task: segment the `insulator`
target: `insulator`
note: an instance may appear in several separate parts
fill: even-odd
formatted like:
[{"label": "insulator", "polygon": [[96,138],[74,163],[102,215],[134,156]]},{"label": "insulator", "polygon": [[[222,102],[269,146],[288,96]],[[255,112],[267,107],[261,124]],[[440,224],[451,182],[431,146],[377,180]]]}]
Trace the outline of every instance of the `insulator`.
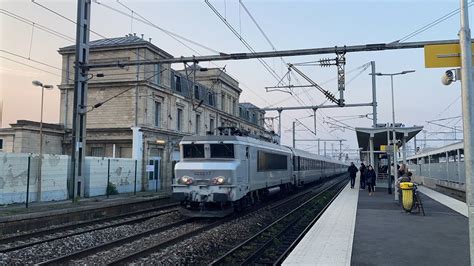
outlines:
[{"label": "insulator", "polygon": [[321,67],[328,67],[334,64],[334,63],[331,62],[335,59],[327,58],[323,58],[319,60],[319,63]]},{"label": "insulator", "polygon": [[329,100],[335,103],[338,103],[338,101],[334,95],[330,92],[326,90],[324,90],[323,93],[326,97]]}]

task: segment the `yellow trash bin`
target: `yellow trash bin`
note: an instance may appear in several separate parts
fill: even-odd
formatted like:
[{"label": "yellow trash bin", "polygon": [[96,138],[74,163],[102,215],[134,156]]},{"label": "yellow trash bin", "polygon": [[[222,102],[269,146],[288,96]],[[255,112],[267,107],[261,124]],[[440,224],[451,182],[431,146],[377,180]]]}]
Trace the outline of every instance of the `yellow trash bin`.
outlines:
[{"label": "yellow trash bin", "polygon": [[414,205],[414,192],[413,194],[414,184],[411,182],[404,182],[400,183],[400,188],[402,191],[401,196],[402,194],[402,204],[403,208],[406,212],[410,212],[412,209]]}]

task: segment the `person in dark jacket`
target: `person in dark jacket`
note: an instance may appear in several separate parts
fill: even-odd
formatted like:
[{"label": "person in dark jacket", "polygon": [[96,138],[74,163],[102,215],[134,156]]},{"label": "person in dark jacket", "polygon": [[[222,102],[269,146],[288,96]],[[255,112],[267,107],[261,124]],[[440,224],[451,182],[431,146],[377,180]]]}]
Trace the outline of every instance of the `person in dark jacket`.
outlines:
[{"label": "person in dark jacket", "polygon": [[367,168],[364,163],[361,163],[361,167],[359,168],[360,174],[360,189],[364,190],[365,189],[366,181],[366,174]]},{"label": "person in dark jacket", "polygon": [[374,191],[374,188],[376,180],[376,175],[375,171],[371,165],[369,165],[368,168],[366,176],[366,181],[368,188],[369,196],[373,195]]},{"label": "person in dark jacket", "polygon": [[358,171],[357,167],[355,166],[353,162],[350,163],[352,164],[348,167],[348,171],[350,176],[351,185],[351,189],[353,189],[354,188],[356,175]]}]

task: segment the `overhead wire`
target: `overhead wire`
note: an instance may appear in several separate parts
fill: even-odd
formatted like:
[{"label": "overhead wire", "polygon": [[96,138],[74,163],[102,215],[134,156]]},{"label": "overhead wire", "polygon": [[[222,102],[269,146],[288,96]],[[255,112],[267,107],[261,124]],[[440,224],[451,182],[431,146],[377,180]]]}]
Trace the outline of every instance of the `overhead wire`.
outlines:
[{"label": "overhead wire", "polygon": [[48,73],[55,76],[61,77],[61,75],[57,73],[50,72],[50,71],[39,68],[22,62],[6,57],[2,56],[0,56],[0,58],[4,59],[5,60],[11,61],[16,63],[19,64],[35,69],[43,72]]},{"label": "overhead wire", "polygon": [[[270,39],[263,29],[249,10],[245,5],[242,0],[239,0],[239,7],[242,6],[244,10],[253,22],[259,31],[263,36],[267,42],[271,47],[273,51],[277,51],[275,46]],[[304,104],[304,100],[299,97],[299,95],[294,95],[294,92],[290,86],[288,86],[288,89],[292,97],[296,99],[298,103],[303,105]],[[302,84],[301,83],[298,78],[294,73],[289,70],[287,74],[292,75],[298,84]],[[314,100],[309,93],[307,93],[308,99],[310,103],[314,101]],[[282,83],[283,80],[286,75],[285,75],[278,81],[277,86]],[[280,57],[281,62],[286,66],[287,64],[283,57]]]},{"label": "overhead wire", "polygon": [[23,16],[19,15],[7,10],[0,8],[0,13],[7,16],[31,26],[35,25],[35,28],[39,29],[64,40],[73,42],[74,38],[68,36],[57,31],[53,29],[40,24],[34,21],[28,19]]},{"label": "overhead wire", "polygon": [[[72,23],[77,25],[76,21],[75,21],[71,19],[48,7],[37,2],[35,1],[37,0],[32,0],[32,4],[33,3],[56,15],[63,18],[64,19]],[[103,35],[89,28],[88,27],[88,31],[100,37],[106,39],[110,39]]]},{"label": "overhead wire", "polygon": [[[140,17],[140,20],[135,17],[131,18],[140,22],[164,32],[177,41],[190,50],[194,52],[199,55],[201,55],[201,53],[178,39],[181,37],[185,40],[200,47],[215,53],[219,53],[218,51],[189,39],[176,34],[169,31],[158,26],[140,14],[135,10],[127,6],[123,3],[119,1],[116,1],[121,5],[129,11],[133,11],[136,16]],[[245,84],[241,81],[238,82],[248,89],[246,90],[249,91],[258,97],[262,100],[268,103],[268,101],[264,98],[259,95],[252,90]],[[129,14],[125,13],[110,6],[100,3],[101,5],[114,11],[125,16],[129,16]],[[213,62],[209,62],[219,68],[223,68]],[[226,74],[232,77],[233,76],[227,73]],[[100,2],[94,1],[98,4]]]},{"label": "overhead wire", "polygon": [[[151,21],[147,19],[138,13],[134,10],[130,8],[118,0],[116,2],[128,10],[132,12],[131,19],[132,21],[136,18],[132,15],[135,14],[141,18],[145,24],[158,29],[166,34],[187,48],[195,52],[195,53],[199,53],[197,51],[167,31],[151,22]],[[104,4],[102,4],[110,9],[111,9],[124,15],[125,14],[111,7]],[[95,1],[96,3],[100,5],[99,1]],[[214,52],[216,51],[212,49],[210,49]],[[198,45],[198,46],[202,47],[199,45]]]},{"label": "overhead wire", "polygon": [[[427,30],[450,18],[459,13],[460,12],[460,8],[458,8],[442,16],[427,24],[416,30],[397,40],[394,42],[403,42]],[[468,8],[474,4],[474,1],[470,1],[468,4]]]},{"label": "overhead wire", "polygon": [[[150,21],[146,19],[135,11],[134,10],[135,15],[140,16],[142,19],[133,18],[136,20],[154,27],[159,29],[175,37],[183,39],[200,47],[214,52],[219,53],[218,51],[203,45],[196,42],[174,33],[157,26]],[[32,0],[33,3],[64,19],[72,23],[77,25],[77,23],[73,20],[50,8],[46,6]],[[121,11],[97,1],[94,2],[117,12],[126,16],[130,16],[129,15]],[[87,29],[92,33],[100,37],[105,39],[109,39],[109,38],[93,30]],[[186,45],[185,46],[190,50],[197,51]],[[131,50],[130,51],[143,58],[144,57]],[[266,101],[267,100],[257,94],[255,95],[259,96],[262,100]],[[239,83],[247,87],[248,86],[241,82]],[[144,58],[148,61],[149,59]],[[119,3],[123,5],[123,3]],[[252,92],[252,90],[248,90]]]},{"label": "overhead wire", "polygon": [[[436,119],[438,118],[444,113],[452,107],[455,103],[461,99],[461,95],[460,95],[457,97],[451,102],[439,113],[438,114],[435,118]],[[433,128],[433,131],[437,131],[442,127],[438,126],[435,128]],[[432,127],[434,126],[426,122],[425,125],[426,126]]]},{"label": "overhead wire", "polygon": [[[218,17],[231,31],[249,51],[253,54],[257,53],[256,52],[253,48],[237,31],[227,20],[227,19],[223,17],[217,9],[207,0],[205,0],[205,2],[209,7]],[[272,76],[278,81],[281,79],[277,73],[270,67],[266,61],[261,58],[256,58]]]},{"label": "overhead wire", "polygon": [[52,68],[62,71],[63,71],[62,69],[52,65],[36,60],[23,56],[20,55],[13,52],[8,51],[1,49],[0,48],[0,52],[2,52],[13,56],[27,60],[32,62],[46,66]]},{"label": "overhead wire", "polygon": [[[115,98],[116,98],[132,89],[137,88],[136,85],[134,85],[124,90],[117,94],[110,97],[105,100],[100,102],[93,105],[88,105],[92,107],[91,109],[86,112],[89,112],[99,107]],[[148,81],[158,75],[161,75],[164,71],[169,70],[171,70],[168,68],[164,68],[164,69],[145,79],[140,82],[144,82]]]},{"label": "overhead wire", "polygon": [[[48,7],[37,2],[35,1],[37,0],[32,0],[32,2],[42,8],[74,24],[77,25],[77,22],[71,19]],[[112,39],[106,36],[95,31],[89,28],[87,28],[88,31],[104,39]],[[151,59],[149,59],[130,49],[129,51],[133,53],[144,60],[146,62],[150,62]]]},{"label": "overhead wire", "polygon": [[[242,0],[239,0],[239,9],[240,11],[240,6],[242,6],[244,10],[253,22],[259,31],[274,51],[276,51],[276,47],[275,46],[254,17],[245,5]],[[289,92],[291,95],[291,97],[295,98],[299,104],[304,105],[304,100],[299,97],[299,95],[295,95],[292,89],[289,85],[288,88]],[[293,72],[289,71],[288,70],[287,74],[279,79],[277,85],[277,86],[281,84],[286,75],[287,75],[293,76],[297,83],[301,84],[301,83],[298,78]],[[314,100],[309,93],[307,93],[308,99],[310,103],[314,101]],[[282,56],[280,59],[286,67],[287,63]],[[209,5],[211,5],[207,2],[205,2]],[[252,52],[251,48],[249,50]],[[237,35],[235,32],[233,33]],[[274,70],[272,71],[276,73]]]},{"label": "overhead wire", "polygon": [[[76,24],[76,22],[71,19],[52,9],[46,6],[32,0],[33,3],[67,20],[71,22],[72,23]],[[109,38],[93,30],[89,29],[88,29],[90,32],[96,35],[105,39],[109,39]],[[266,102],[268,102],[266,99],[255,93],[251,90],[250,91]],[[209,47],[204,47],[192,41],[190,42],[192,43],[199,46],[203,48],[207,48]],[[218,52],[218,51],[211,49],[214,52]],[[273,70],[272,72],[275,74],[277,73]],[[247,87],[249,87],[242,83],[241,84]],[[186,38],[183,39],[186,39],[187,41],[191,41]],[[97,3],[99,2],[97,1],[93,1]],[[125,14],[123,15],[127,15],[129,14]]]},{"label": "overhead wire", "polygon": [[[346,76],[358,70],[361,70],[362,74],[370,65],[370,62],[369,62],[355,68],[347,72],[346,71]],[[282,103],[291,99],[293,98],[291,97],[287,97],[287,98],[268,106],[266,106],[266,108],[273,107],[278,104]],[[335,77],[327,80],[321,83],[320,84],[320,85],[324,85],[328,83],[338,79],[339,78]],[[307,86],[309,87],[305,90],[308,90],[312,88],[311,84]],[[303,92],[304,91],[295,94],[301,95]],[[346,83],[346,85],[353,81],[354,80],[350,80],[350,82]],[[356,76],[360,76],[360,74],[359,74]]]},{"label": "overhead wire", "polygon": [[[219,54],[220,52],[207,46],[180,35],[157,25],[153,23],[146,19],[143,19],[142,16],[138,16],[141,18],[134,17],[129,14],[126,13],[113,7],[98,1],[99,0],[93,0],[93,2],[104,7],[123,15],[158,29],[163,32],[169,36],[173,36],[174,38],[178,38],[185,41],[193,44],[211,52]],[[131,10],[122,3],[118,1],[117,2],[126,8],[130,10]],[[138,15],[136,11],[134,9],[134,15]]]}]

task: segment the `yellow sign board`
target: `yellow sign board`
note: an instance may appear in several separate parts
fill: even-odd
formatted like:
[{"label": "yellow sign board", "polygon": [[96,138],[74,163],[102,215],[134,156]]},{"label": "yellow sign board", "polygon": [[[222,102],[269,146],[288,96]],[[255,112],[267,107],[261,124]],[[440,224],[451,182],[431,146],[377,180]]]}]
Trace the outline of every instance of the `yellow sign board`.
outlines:
[{"label": "yellow sign board", "polygon": [[[380,151],[390,153],[394,152],[393,151],[393,145],[380,145]],[[398,151],[398,147],[396,147],[397,152]]]},{"label": "yellow sign board", "polygon": [[[425,66],[427,68],[438,68],[457,67],[461,67],[460,46],[459,44],[444,44],[440,45],[428,45],[424,46]],[[474,45],[473,48],[473,55],[474,53]]]}]

